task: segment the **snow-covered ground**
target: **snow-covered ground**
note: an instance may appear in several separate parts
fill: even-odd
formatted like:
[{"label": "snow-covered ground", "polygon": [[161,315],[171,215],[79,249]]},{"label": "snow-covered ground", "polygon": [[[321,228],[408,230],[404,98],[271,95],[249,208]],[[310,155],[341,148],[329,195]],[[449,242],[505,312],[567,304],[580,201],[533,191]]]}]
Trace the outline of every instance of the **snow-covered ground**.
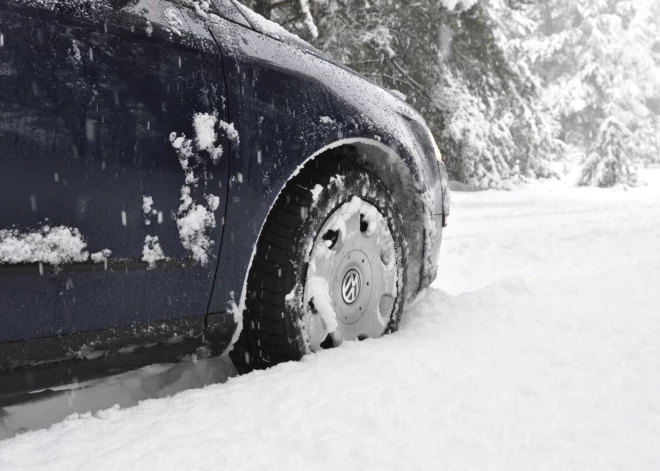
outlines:
[{"label": "snow-covered ground", "polygon": [[[660,469],[660,191],[660,170],[644,172],[649,187],[632,190],[569,189],[558,183],[509,192],[454,193],[453,214],[445,234],[438,280],[408,311],[400,332],[382,339],[348,343],[289,364],[165,398],[146,400],[135,406],[74,415],[43,430],[27,432],[0,442],[0,470],[93,470],[320,469],[386,469],[525,470]],[[203,384],[214,375],[213,368],[225,368],[214,380],[230,375],[224,363],[216,361],[179,374],[182,383]],[[18,407],[0,414],[7,435],[16,430],[15,420],[49,412],[33,404],[31,414]],[[126,387],[117,384],[100,388],[97,395],[126,395]],[[154,396],[179,390],[173,379],[155,387]],[[128,381],[153,378],[158,366]],[[125,406],[145,394],[140,391],[121,403]]]}]

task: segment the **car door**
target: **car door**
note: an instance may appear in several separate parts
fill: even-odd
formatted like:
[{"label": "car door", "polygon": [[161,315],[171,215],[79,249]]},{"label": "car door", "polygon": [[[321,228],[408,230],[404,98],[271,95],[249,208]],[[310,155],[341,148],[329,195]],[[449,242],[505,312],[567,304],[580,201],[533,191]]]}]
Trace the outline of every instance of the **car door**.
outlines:
[{"label": "car door", "polygon": [[[96,11],[79,6],[52,11],[0,0],[0,144],[0,293],[0,343],[86,332],[68,343],[65,354],[84,355],[99,349],[157,341],[201,332],[212,289],[222,235],[228,171],[225,92],[221,57],[211,40],[193,36],[183,11],[168,1],[142,0]],[[8,255],[15,246],[28,247],[27,256]]]}]

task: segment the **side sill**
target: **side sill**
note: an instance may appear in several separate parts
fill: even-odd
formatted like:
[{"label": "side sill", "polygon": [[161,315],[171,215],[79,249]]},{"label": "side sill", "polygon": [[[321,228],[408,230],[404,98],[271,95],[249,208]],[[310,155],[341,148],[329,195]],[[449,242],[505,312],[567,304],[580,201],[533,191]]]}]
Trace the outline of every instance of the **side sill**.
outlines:
[{"label": "side sill", "polygon": [[0,344],[0,407],[33,400],[54,393],[49,389],[136,369],[153,363],[175,363],[204,348],[200,353],[207,357],[221,354],[229,346],[236,326],[231,313],[216,313],[209,316],[209,324],[207,328],[207,315],[158,323],[151,325],[135,325],[100,331],[89,332]]},{"label": "side sill", "polygon": [[[71,360],[46,364],[31,368],[26,368],[0,375],[0,407],[6,407],[15,404],[39,400],[57,392],[47,389],[90,380],[112,374],[117,374],[154,363],[170,363],[179,361],[185,356],[194,353],[202,344],[202,336],[172,345],[161,345],[156,347],[142,348],[129,354],[109,354],[99,359],[89,360]],[[39,391],[34,393],[30,391]]]},{"label": "side sill", "polygon": [[205,315],[195,317],[155,322],[151,324],[136,324],[104,330],[92,331],[12,342],[0,343],[0,376],[9,371],[25,368],[30,368],[61,361],[93,359],[102,357],[111,352],[122,353],[129,353],[138,347],[160,344],[172,344],[202,335],[205,328]]}]

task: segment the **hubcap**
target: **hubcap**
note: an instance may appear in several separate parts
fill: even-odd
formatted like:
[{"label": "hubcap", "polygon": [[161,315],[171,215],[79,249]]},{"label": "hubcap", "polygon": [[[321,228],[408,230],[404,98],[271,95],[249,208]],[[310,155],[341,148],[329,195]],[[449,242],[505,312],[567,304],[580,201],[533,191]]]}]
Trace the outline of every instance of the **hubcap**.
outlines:
[{"label": "hubcap", "polygon": [[314,243],[309,262],[304,294],[305,312],[303,316],[304,332],[309,350],[315,351],[326,345],[329,336],[335,346],[343,340],[352,340],[381,337],[389,323],[397,294],[397,260],[393,238],[386,219],[374,206],[354,196],[353,199],[337,208],[322,227]]}]

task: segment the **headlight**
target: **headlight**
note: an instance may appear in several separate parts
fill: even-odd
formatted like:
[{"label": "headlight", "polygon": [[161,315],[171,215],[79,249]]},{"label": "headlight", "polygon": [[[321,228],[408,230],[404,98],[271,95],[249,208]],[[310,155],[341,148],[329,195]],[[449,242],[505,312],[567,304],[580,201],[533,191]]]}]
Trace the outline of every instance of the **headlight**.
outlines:
[{"label": "headlight", "polygon": [[431,131],[428,127],[429,126],[425,126],[433,147],[436,160],[439,162],[442,162],[442,155],[440,150],[437,144]]}]

